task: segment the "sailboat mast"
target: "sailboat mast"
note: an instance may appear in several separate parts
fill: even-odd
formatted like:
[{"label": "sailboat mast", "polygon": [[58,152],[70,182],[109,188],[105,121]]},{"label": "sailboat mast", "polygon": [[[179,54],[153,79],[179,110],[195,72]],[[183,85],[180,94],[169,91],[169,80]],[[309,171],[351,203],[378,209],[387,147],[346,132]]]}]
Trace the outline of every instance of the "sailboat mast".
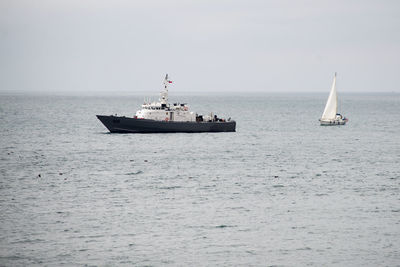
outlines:
[{"label": "sailboat mast", "polygon": [[[336,104],[337,102],[336,106],[337,104],[336,110],[336,114],[338,114],[338,110],[341,110],[340,109],[340,102],[338,102],[337,89],[336,90],[337,86],[336,88],[336,82],[337,72],[335,72],[335,84],[336,98]],[[339,105],[339,109],[338,109],[338,105]]]}]

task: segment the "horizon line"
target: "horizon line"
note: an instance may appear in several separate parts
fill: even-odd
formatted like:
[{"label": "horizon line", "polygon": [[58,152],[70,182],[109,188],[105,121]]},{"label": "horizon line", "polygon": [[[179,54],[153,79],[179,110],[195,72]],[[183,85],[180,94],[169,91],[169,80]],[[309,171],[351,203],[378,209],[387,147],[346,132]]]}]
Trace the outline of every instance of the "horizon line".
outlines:
[{"label": "horizon line", "polygon": [[[0,95],[7,96],[68,96],[97,97],[129,96],[152,97],[158,97],[159,92],[155,91],[147,92],[149,91],[138,91],[134,92],[124,91],[98,91],[100,92],[92,91],[83,91],[85,92],[73,91],[69,92],[65,91],[58,91],[54,92],[48,91],[22,91],[0,90]],[[176,96],[181,96],[185,95],[190,96],[202,96],[209,95],[220,96],[230,94],[236,96],[241,96],[246,95],[250,96],[255,95],[308,95],[312,94],[319,95],[328,95],[330,92],[322,91],[252,91],[180,91],[176,91],[169,95]],[[338,95],[400,95],[400,91],[360,91],[348,91],[344,92],[339,92]]]},{"label": "horizon line", "polygon": [[[103,96],[116,95],[133,95],[131,96],[140,95],[158,95],[159,91],[154,90],[148,91],[143,90],[137,91],[128,91],[124,90],[114,91],[107,90],[97,91],[92,90],[80,91],[67,91],[63,90],[59,91],[43,90],[0,90],[0,95],[51,95],[58,96],[56,95],[79,96],[94,96],[97,94]],[[215,95],[232,93],[230,94],[299,94],[328,94],[330,91],[306,91],[308,90],[300,91],[259,91],[255,90],[251,91],[238,90],[232,91],[184,91],[179,90],[175,91],[168,91],[174,95],[176,94],[180,95],[184,94],[189,95],[196,95],[211,94]],[[357,91],[339,91],[338,94],[400,94],[400,91]]]}]

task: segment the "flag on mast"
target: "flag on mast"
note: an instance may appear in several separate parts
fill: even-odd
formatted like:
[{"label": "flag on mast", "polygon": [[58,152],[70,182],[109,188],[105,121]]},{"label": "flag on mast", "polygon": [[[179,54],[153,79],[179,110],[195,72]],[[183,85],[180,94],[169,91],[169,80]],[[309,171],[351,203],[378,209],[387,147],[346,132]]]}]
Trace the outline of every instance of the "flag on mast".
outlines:
[{"label": "flag on mast", "polygon": [[172,83],[174,82],[168,79],[168,74],[166,74],[165,81],[167,83]]}]

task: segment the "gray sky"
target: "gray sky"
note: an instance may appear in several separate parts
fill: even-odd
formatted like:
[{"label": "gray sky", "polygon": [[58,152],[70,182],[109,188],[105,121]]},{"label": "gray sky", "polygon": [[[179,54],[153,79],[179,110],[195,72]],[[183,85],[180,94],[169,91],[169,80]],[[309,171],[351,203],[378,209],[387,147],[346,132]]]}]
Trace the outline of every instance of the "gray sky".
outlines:
[{"label": "gray sky", "polygon": [[194,92],[202,91],[313,92],[327,92],[330,88],[334,72],[338,71],[338,92],[400,92],[400,1],[359,1],[343,0],[327,1],[247,0],[239,1],[231,0],[173,1],[153,0],[133,1],[111,0],[0,0],[0,90],[71,92],[121,91],[134,92],[141,91],[158,92],[165,74],[168,72],[175,83],[171,90]]}]

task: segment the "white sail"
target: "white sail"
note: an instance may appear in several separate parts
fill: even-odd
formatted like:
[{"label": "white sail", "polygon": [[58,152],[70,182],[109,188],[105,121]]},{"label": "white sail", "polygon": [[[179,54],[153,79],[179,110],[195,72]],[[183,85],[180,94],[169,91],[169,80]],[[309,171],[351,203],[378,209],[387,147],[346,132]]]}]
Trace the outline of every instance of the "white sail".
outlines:
[{"label": "white sail", "polygon": [[336,72],[335,74],[332,86],[324,111],[322,115],[321,120],[324,121],[334,120],[336,116],[337,112],[337,102],[336,83]]}]

